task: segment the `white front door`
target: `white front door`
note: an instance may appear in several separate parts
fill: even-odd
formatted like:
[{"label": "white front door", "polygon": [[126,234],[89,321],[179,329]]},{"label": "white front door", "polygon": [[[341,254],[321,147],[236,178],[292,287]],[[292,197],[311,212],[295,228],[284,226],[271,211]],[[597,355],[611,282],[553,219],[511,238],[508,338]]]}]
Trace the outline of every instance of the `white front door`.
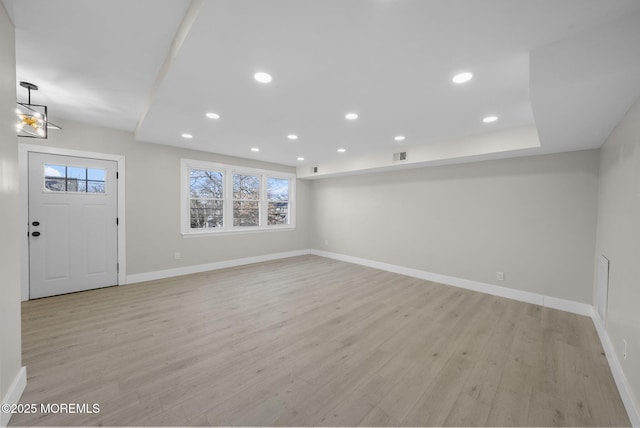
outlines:
[{"label": "white front door", "polygon": [[29,153],[29,243],[30,299],[109,286],[117,285],[117,163],[113,161],[37,153]]}]

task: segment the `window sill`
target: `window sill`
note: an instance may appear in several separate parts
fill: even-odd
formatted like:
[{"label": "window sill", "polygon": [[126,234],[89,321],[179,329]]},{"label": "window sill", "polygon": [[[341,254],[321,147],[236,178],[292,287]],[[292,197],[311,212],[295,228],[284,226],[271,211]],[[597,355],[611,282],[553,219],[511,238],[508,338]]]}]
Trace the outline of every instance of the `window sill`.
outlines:
[{"label": "window sill", "polygon": [[258,228],[237,229],[223,230],[192,231],[186,232],[181,232],[182,238],[195,238],[216,236],[225,235],[223,236],[231,235],[235,235],[252,234],[266,232],[268,233],[277,232],[293,231],[297,228],[294,226],[280,226],[282,227]]}]

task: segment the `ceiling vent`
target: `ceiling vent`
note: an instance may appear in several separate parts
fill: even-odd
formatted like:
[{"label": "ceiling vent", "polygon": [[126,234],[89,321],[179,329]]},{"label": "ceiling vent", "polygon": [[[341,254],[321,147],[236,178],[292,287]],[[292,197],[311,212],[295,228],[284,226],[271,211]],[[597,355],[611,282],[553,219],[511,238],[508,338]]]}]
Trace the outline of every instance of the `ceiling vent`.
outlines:
[{"label": "ceiling vent", "polygon": [[397,162],[406,161],[407,159],[407,152],[396,152],[398,153],[393,153],[393,162]]}]

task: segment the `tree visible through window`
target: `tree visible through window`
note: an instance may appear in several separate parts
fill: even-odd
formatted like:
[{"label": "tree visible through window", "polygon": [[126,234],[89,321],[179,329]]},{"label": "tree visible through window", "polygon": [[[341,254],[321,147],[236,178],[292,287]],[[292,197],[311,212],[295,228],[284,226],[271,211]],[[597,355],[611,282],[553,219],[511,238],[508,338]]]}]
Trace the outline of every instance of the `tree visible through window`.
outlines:
[{"label": "tree visible through window", "polygon": [[268,225],[274,225],[289,224],[289,179],[274,178],[269,177],[267,180],[268,217]]},{"label": "tree visible through window", "polygon": [[251,175],[233,174],[233,226],[260,226],[260,177]]},{"label": "tree visible through window", "polygon": [[224,180],[222,172],[197,169],[190,169],[190,220],[191,228],[215,228],[223,227],[224,223],[223,209],[224,207]]},{"label": "tree visible through window", "polygon": [[181,164],[181,232],[185,235],[196,235],[232,232],[242,232],[284,229],[291,229],[295,227],[295,175],[291,173],[254,169],[195,160],[182,159]]}]

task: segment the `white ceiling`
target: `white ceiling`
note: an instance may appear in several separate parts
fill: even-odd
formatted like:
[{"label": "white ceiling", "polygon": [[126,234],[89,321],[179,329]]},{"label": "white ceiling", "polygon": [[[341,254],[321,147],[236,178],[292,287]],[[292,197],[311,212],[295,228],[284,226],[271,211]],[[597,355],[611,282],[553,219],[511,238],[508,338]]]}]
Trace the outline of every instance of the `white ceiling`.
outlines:
[{"label": "white ceiling", "polygon": [[[636,0],[198,0],[2,0],[16,27],[17,77],[41,86],[32,101],[49,105],[50,120],[67,119],[132,131],[140,141],[185,147],[289,165],[316,165],[409,146],[422,146],[527,125],[536,125],[543,153],[598,147],[640,93],[640,2]],[[450,79],[458,71],[472,71],[475,78],[463,85],[454,85]],[[252,77],[259,69],[273,74],[272,84],[258,84]],[[482,123],[483,116],[497,114],[500,120],[490,125]],[[358,112],[359,119],[350,123],[343,116],[350,111]],[[206,119],[205,112],[218,112],[220,120]],[[403,143],[394,142],[394,135],[407,136]],[[296,142],[286,139],[292,132],[300,137]],[[189,141],[180,137],[186,132],[195,136]],[[19,100],[27,94],[18,86]],[[347,153],[336,153],[341,146]]]}]

